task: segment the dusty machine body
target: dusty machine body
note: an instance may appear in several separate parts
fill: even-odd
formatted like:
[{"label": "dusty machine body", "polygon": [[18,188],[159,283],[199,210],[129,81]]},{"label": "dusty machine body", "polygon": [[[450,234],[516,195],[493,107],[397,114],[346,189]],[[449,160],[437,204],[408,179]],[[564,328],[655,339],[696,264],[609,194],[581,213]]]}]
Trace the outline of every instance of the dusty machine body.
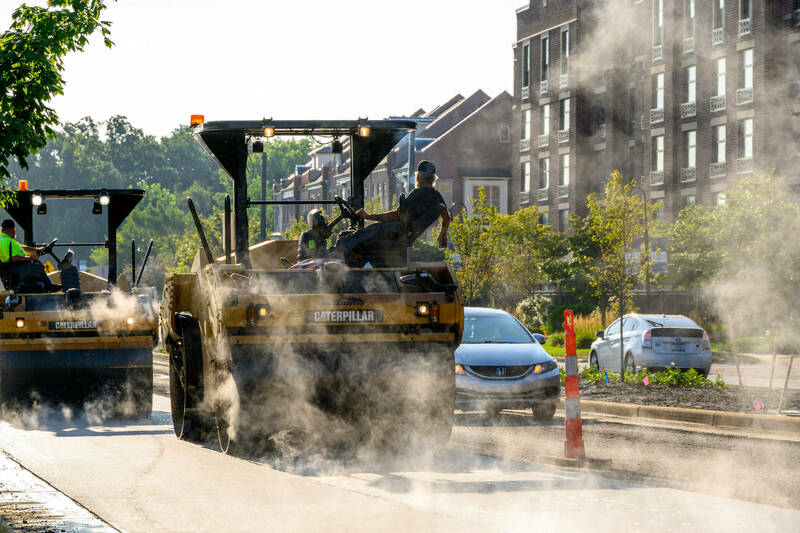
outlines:
[{"label": "dusty machine body", "polygon": [[[139,288],[134,280],[128,281],[125,275],[117,276],[116,229],[144,196],[144,190],[110,190],[61,190],[17,191],[16,204],[5,208],[24,233],[23,244],[42,249],[54,259],[59,268],[49,278],[62,288],[57,292],[45,292],[42,285],[14,275],[11,263],[0,263],[0,279],[3,283],[0,301],[0,400],[4,406],[25,405],[38,401],[83,407],[92,402],[104,414],[129,417],[149,416],[152,408],[152,351],[157,341],[157,321],[152,288]],[[108,240],[101,243],[80,243],[36,245],[33,239],[34,210],[46,215],[45,201],[94,198],[93,214],[107,213]],[[72,249],[62,255],[54,250],[59,246],[82,247],[107,247],[109,256],[109,273],[107,279],[79,270],[72,263]]]},{"label": "dusty machine body", "polygon": [[[248,246],[246,207],[262,204],[247,199],[246,162],[249,144],[263,137],[266,125],[274,135],[349,136],[351,152],[351,201],[306,202],[311,205],[338,203],[343,211],[354,211],[363,206],[363,180],[414,124],[397,121],[313,121],[253,122],[210,122],[195,127],[194,134],[234,181],[234,212],[235,240],[226,226],[224,242],[235,241],[235,250],[226,250],[223,258],[215,259],[208,248],[199,251],[191,273],[167,275],[160,312],[162,335],[170,352],[170,392],[175,434],[184,439],[200,439],[214,431],[223,451],[270,441],[284,430],[297,430],[304,440],[362,445],[373,444],[401,447],[418,443],[431,448],[445,444],[452,429],[454,405],[454,351],[459,345],[463,328],[463,305],[453,272],[445,263],[405,264],[388,268],[352,268],[339,261],[319,261],[315,267],[306,269],[287,268],[287,259],[296,256],[297,240],[276,240]],[[369,126],[369,136],[358,135],[364,125]],[[358,221],[353,216],[350,229],[358,229]],[[206,240],[198,223],[202,242]]]}]

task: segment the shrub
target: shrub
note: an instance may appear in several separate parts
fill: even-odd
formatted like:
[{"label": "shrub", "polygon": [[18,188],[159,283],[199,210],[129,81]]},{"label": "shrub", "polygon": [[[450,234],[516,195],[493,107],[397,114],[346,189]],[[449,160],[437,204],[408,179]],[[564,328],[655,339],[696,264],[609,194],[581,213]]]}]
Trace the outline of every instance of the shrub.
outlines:
[{"label": "shrub", "polygon": [[576,335],[577,348],[582,349],[588,349],[594,341],[596,337],[596,332],[602,330],[603,328],[599,313],[595,312],[588,315],[577,315],[574,320],[574,327]]},{"label": "shrub", "polygon": [[526,298],[517,305],[514,315],[530,330],[534,332],[545,331],[545,324],[547,317],[547,313],[552,303],[552,299],[541,296],[535,296]]},{"label": "shrub", "polygon": [[575,316],[580,315],[591,315],[594,310],[594,305],[590,302],[580,302],[578,303],[574,303],[562,305],[560,304],[551,307],[547,314],[546,329],[548,332],[563,331],[564,329],[563,321],[564,321],[563,315],[565,310],[572,310]]},{"label": "shrub", "polygon": [[546,337],[546,344],[553,346],[564,346],[565,333],[561,332],[555,332]]},{"label": "shrub", "polygon": [[[685,371],[675,368],[657,372],[641,371],[633,373],[625,372],[625,382],[642,384],[646,376],[651,384],[674,387],[697,388],[723,388],[727,385],[718,374],[713,382],[705,378],[693,369]],[[587,383],[604,383],[606,374],[610,383],[620,383],[620,373],[586,367],[579,372],[580,379]]]}]

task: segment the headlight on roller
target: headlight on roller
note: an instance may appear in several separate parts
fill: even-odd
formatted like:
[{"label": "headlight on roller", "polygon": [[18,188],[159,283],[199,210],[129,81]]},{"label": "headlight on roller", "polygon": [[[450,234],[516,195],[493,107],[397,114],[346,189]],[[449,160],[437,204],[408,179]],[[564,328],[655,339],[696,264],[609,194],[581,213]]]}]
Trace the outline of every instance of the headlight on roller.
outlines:
[{"label": "headlight on roller", "polygon": [[133,317],[128,317],[126,320],[126,324],[129,326],[133,326],[135,321]]}]

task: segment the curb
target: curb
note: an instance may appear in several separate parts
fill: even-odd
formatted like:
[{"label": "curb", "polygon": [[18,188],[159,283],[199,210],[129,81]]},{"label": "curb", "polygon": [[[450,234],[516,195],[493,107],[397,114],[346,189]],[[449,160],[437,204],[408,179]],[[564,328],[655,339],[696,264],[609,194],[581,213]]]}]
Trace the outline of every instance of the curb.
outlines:
[{"label": "curb", "polygon": [[[766,415],[670,407],[641,405],[587,400],[581,400],[581,409],[588,412],[626,417],[633,417],[695,423],[716,426],[757,429],[800,433],[800,419],[777,415]],[[565,408],[562,398],[559,403],[561,409]]]}]

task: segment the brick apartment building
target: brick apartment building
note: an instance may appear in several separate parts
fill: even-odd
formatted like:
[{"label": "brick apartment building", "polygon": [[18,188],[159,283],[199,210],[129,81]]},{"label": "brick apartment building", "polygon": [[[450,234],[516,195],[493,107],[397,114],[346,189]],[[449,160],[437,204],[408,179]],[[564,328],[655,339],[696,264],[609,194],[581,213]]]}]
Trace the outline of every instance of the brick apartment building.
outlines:
[{"label": "brick apartment building", "polygon": [[600,191],[612,170],[621,170],[626,177],[637,177],[650,203],[660,204],[663,218],[673,221],[682,207],[694,204],[715,205],[724,201],[726,187],[739,176],[773,170],[799,184],[800,86],[800,0],[534,0],[517,10],[517,38],[514,48],[514,90],[512,120],[512,185],[519,194],[515,208],[536,205],[547,212],[546,220],[564,231],[570,213],[584,214],[586,195]]},{"label": "brick apartment building", "polygon": [[[438,188],[449,205],[461,203],[469,210],[470,206],[469,198],[476,197],[478,187],[484,187],[490,200],[501,212],[509,213],[516,198],[511,183],[511,95],[505,91],[492,98],[480,90],[467,97],[457,95],[428,113],[420,109],[409,117],[396,117],[417,122],[413,138],[415,163],[425,159],[433,161],[437,166]],[[310,162],[296,167],[295,173],[275,183],[272,197],[283,200],[328,200],[336,194],[346,199],[350,194],[350,180],[349,141],[344,141],[342,154],[332,154],[330,143],[310,152]],[[380,203],[380,209],[388,210],[400,193],[408,193],[413,186],[409,181],[409,135],[399,143],[365,180],[365,200]],[[275,231],[282,232],[294,219],[304,216],[314,205],[279,206],[275,211]]]}]

